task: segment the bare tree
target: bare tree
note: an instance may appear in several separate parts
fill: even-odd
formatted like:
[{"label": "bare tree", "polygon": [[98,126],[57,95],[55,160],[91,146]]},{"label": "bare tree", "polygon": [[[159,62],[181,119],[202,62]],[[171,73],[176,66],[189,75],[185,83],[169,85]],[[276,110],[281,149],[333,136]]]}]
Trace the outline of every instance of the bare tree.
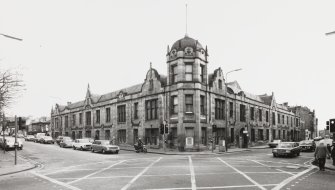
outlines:
[{"label": "bare tree", "polygon": [[12,103],[13,103],[18,96],[20,91],[23,91],[25,86],[22,79],[22,74],[21,74],[17,71],[9,69],[10,70],[1,71],[0,69],[0,110],[3,110],[3,108],[7,107]]}]

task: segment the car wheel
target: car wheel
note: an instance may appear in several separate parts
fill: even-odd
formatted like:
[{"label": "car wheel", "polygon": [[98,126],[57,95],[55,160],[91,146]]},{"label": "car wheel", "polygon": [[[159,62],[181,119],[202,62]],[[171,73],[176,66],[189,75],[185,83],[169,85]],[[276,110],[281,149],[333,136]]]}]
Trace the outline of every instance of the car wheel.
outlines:
[{"label": "car wheel", "polygon": [[118,154],[119,152],[120,151],[116,151],[115,154]]},{"label": "car wheel", "polygon": [[80,147],[80,150],[83,151],[83,147]]},{"label": "car wheel", "polygon": [[104,149],[102,149],[102,154],[105,154],[106,153]]},{"label": "car wheel", "polygon": [[300,156],[300,152],[299,153],[298,151],[297,156]]},{"label": "car wheel", "polygon": [[277,157],[277,154],[275,153],[273,153],[273,157]]},{"label": "car wheel", "polygon": [[92,148],[91,147],[91,152],[94,153],[94,149]]},{"label": "car wheel", "polygon": [[76,148],[77,147],[73,146],[73,150],[76,150]]}]

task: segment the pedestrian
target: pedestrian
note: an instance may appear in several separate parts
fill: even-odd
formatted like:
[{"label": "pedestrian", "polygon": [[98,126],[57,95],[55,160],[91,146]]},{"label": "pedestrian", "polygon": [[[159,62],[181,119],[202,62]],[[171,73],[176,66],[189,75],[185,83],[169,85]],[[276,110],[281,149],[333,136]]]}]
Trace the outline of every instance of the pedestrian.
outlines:
[{"label": "pedestrian", "polygon": [[[330,144],[327,144],[327,149],[330,154],[331,152],[331,148]],[[330,155],[326,158],[329,159],[330,159]]]},{"label": "pedestrian", "polygon": [[331,152],[331,156],[333,161],[333,165],[335,166],[335,145],[333,142],[333,147]]},{"label": "pedestrian", "polygon": [[318,145],[315,151],[314,157],[315,155],[315,157],[318,161],[320,171],[325,171],[325,164],[327,155],[329,155],[330,154],[327,148],[324,144],[325,143],[321,141],[319,145],[319,147]]}]

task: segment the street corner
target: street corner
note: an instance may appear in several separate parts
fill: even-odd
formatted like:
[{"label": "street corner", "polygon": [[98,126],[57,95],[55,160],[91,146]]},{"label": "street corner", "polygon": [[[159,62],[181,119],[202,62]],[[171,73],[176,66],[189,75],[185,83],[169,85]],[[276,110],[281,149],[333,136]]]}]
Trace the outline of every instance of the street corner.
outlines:
[{"label": "street corner", "polygon": [[18,156],[17,158],[16,165],[15,162],[15,157],[14,153],[10,152],[7,152],[5,153],[1,151],[0,156],[0,176],[2,176],[14,174],[21,172],[27,171],[35,168],[38,167],[38,164],[34,163],[31,161],[22,157]]}]

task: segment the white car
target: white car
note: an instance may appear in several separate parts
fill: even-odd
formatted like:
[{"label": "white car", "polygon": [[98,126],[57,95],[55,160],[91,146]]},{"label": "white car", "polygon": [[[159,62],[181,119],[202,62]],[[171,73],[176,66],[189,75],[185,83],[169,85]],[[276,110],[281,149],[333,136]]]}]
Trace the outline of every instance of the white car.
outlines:
[{"label": "white car", "polygon": [[92,140],[87,138],[83,139],[77,139],[74,141],[72,146],[74,150],[78,149],[83,150],[90,150],[92,146]]},{"label": "white car", "polygon": [[[14,144],[15,146],[15,138],[11,137],[7,137],[9,136],[5,137],[6,142],[4,142],[3,138],[0,138],[0,145],[2,148],[7,150],[8,149],[13,149],[15,148]],[[17,139],[18,147],[17,145],[18,149],[22,150],[23,148],[23,143],[21,139]]]}]

